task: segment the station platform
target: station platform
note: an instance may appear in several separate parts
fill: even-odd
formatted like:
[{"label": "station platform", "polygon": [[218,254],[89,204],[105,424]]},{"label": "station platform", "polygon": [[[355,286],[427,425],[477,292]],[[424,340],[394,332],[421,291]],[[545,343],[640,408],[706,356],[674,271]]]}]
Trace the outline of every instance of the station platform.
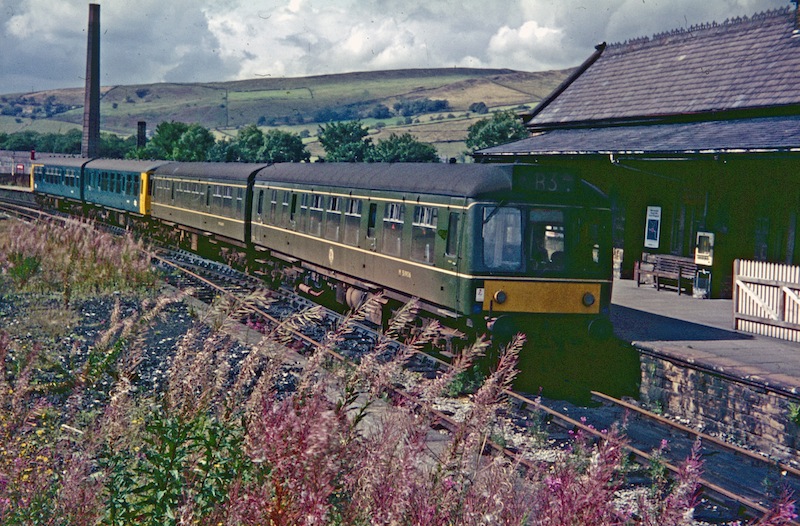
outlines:
[{"label": "station platform", "polygon": [[638,349],[696,365],[730,376],[796,395],[800,393],[800,344],[733,330],[733,300],[715,299],[699,299],[670,290],[657,290],[650,285],[637,286],[634,280],[614,280],[612,297],[611,317],[616,337],[631,343]]}]

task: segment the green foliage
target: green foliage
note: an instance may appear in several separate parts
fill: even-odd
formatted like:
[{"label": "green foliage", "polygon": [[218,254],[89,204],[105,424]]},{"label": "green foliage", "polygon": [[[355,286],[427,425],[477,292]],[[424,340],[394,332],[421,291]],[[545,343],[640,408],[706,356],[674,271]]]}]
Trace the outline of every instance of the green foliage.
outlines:
[{"label": "green foliage", "polygon": [[299,135],[279,130],[268,130],[264,135],[264,142],[262,146],[259,150],[259,157],[262,162],[269,162],[273,163],[309,161],[310,155],[302,141]]},{"label": "green foliage", "polygon": [[466,140],[466,146],[473,151],[503,144],[528,137],[528,131],[516,115],[512,112],[508,111],[500,112],[494,114],[491,119],[483,119],[471,125],[468,129],[468,136]]},{"label": "green foliage", "polygon": [[374,147],[372,141],[368,136],[368,129],[359,121],[348,121],[350,122],[332,123],[319,127],[318,138],[326,153],[326,161],[335,162],[362,162],[370,159],[371,152]]},{"label": "green foliage", "polygon": [[210,131],[197,124],[191,124],[180,136],[174,145],[172,155],[166,159],[180,161],[199,162],[207,160],[208,152],[215,142],[214,138]]},{"label": "green foliage", "polygon": [[269,130],[264,134],[256,125],[249,125],[240,130],[237,139],[229,144],[227,157],[231,160],[236,160],[244,162],[267,162],[271,163],[308,161],[311,157],[299,135],[279,130]]},{"label": "green foliage", "polygon": [[157,125],[153,136],[148,142],[144,149],[135,155],[139,158],[162,159],[166,160],[171,159],[180,138],[188,129],[190,125],[180,122],[170,121],[172,122],[163,122]]},{"label": "green foliage", "polygon": [[398,135],[392,132],[387,139],[379,140],[372,150],[370,160],[378,162],[439,162],[439,157],[435,148],[431,145],[417,140],[409,133]]},{"label": "green foliage", "polygon": [[409,100],[403,100],[399,101],[393,105],[394,110],[400,115],[406,117],[426,113],[445,111],[450,110],[449,101],[445,100],[433,100],[426,98],[421,99]]},{"label": "green foliage", "polygon": [[130,237],[119,239],[108,233],[98,232],[78,221],[68,220],[65,225],[46,223],[39,226],[19,223],[12,228],[10,238],[0,245],[0,252],[6,256],[0,259],[0,270],[4,270],[16,281],[18,286],[48,291],[61,291],[66,306],[75,292],[90,292],[104,290],[118,290],[130,287],[150,286],[156,279],[150,268],[149,259],[142,246]]},{"label": "green foliage", "polygon": [[154,525],[175,525],[182,521],[178,511],[182,507],[191,509],[193,517],[199,520],[207,517],[220,507],[224,507],[231,484],[249,471],[251,465],[244,455],[242,428],[224,423],[213,417],[201,414],[187,420],[179,415],[167,415],[159,408],[148,416],[142,443],[136,456],[131,455],[127,448],[105,448],[100,463],[109,473],[105,486],[106,523],[114,525],[143,524]]}]

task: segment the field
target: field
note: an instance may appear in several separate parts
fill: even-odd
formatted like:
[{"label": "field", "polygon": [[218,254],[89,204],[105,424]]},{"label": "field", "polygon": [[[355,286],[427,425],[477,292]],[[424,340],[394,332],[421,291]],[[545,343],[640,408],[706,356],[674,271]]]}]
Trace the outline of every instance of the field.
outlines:
[{"label": "field", "polygon": [[[299,78],[270,78],[203,84],[159,84],[103,87],[101,101],[101,130],[128,136],[136,133],[138,121],[145,121],[150,132],[161,122],[176,121],[199,124],[222,136],[235,136],[239,127],[257,123],[264,129],[274,127],[297,132],[308,130],[310,136],[309,149],[314,155],[322,152],[313,139],[325,114],[348,115],[348,119],[360,118],[374,131],[376,140],[392,133],[410,133],[420,140],[434,144],[442,157],[458,157],[465,149],[463,144],[468,126],[485,115],[469,112],[471,104],[482,102],[491,110],[507,108],[533,108],[565,79],[570,70],[535,72],[482,69],[446,68],[353,73]],[[83,88],[0,96],[0,132],[10,133],[31,130],[42,132],[63,132],[81,126],[83,115]],[[447,100],[450,106],[442,113],[415,115],[409,120],[397,115],[379,120],[369,118],[369,111],[380,105],[392,109],[396,102],[422,99]]]}]

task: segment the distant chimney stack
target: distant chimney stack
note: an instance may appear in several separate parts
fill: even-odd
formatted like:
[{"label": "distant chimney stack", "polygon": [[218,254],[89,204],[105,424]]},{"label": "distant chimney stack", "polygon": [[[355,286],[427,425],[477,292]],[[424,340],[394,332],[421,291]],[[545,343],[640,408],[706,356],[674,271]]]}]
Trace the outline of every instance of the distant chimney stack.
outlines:
[{"label": "distant chimney stack", "polygon": [[137,148],[145,148],[147,140],[146,135],[146,121],[137,121]]},{"label": "distant chimney stack", "polygon": [[89,4],[89,12],[85,93],[85,98],[83,124],[83,132],[81,148],[81,156],[85,158],[99,157],[100,131],[100,4]]}]

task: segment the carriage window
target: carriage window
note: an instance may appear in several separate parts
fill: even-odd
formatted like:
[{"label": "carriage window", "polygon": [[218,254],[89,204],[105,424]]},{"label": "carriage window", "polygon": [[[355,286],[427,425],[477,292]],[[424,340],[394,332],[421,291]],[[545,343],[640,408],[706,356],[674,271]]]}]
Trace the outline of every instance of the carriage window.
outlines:
[{"label": "carriage window", "polygon": [[244,189],[242,188],[237,188],[236,193],[236,208],[237,212],[242,212],[243,208],[244,196]]},{"label": "carriage window", "polygon": [[449,213],[448,230],[445,250],[447,255],[456,255],[458,248],[458,235],[459,213],[455,212]]},{"label": "carriage window", "polygon": [[341,210],[341,198],[336,196],[330,196],[328,199],[328,208],[326,220],[325,235],[326,238],[331,240],[338,241],[340,235],[342,211]]},{"label": "carriage window", "polygon": [[296,220],[297,200],[297,194],[292,194],[291,201],[290,216],[289,214],[290,221],[293,225]]},{"label": "carriage window", "polygon": [[377,216],[377,203],[371,203],[369,207],[368,223],[367,230],[367,237],[374,240],[376,236],[375,237],[375,232]]},{"label": "carriage window", "polygon": [[290,219],[290,210],[289,206],[290,200],[290,192],[284,190],[282,200],[281,222],[281,226],[288,226]]},{"label": "carriage window", "polygon": [[302,194],[301,200],[300,211],[300,224],[298,230],[301,231],[306,231],[308,218],[308,208],[309,194]]},{"label": "carriage window", "polygon": [[345,211],[345,221],[344,242],[349,245],[356,246],[358,245],[360,230],[362,203],[360,199],[348,199],[347,207]]},{"label": "carriage window", "polygon": [[317,236],[321,236],[321,232],[323,213],[323,196],[312,194],[310,199],[309,214],[309,225],[308,233]]},{"label": "carriage window", "polygon": [[509,271],[520,270],[522,261],[522,242],[521,213],[519,209],[511,207],[486,206],[483,211],[483,226],[482,231],[484,264],[491,269]]},{"label": "carriage window", "polygon": [[528,246],[529,268],[534,269],[563,270],[565,264],[564,251],[565,247],[564,236],[564,218],[563,211],[556,209],[532,209],[529,214],[529,237]]},{"label": "carriage window", "polygon": [[264,192],[263,190],[259,190],[257,204],[257,212],[258,216],[261,216],[263,212],[263,204]]},{"label": "carriage window", "polygon": [[436,229],[438,221],[438,209],[434,207],[420,206],[414,206],[414,218],[412,224],[412,237],[411,256],[414,260],[430,263],[434,263],[434,250],[436,234]]},{"label": "carriage window", "polygon": [[383,227],[383,233],[382,252],[391,255],[399,256],[402,252],[402,238],[405,208],[403,204],[397,203],[388,203],[385,208]]},{"label": "carriage window", "polygon": [[270,207],[269,222],[272,224],[276,224],[277,208],[278,190],[272,190],[271,192]]}]

